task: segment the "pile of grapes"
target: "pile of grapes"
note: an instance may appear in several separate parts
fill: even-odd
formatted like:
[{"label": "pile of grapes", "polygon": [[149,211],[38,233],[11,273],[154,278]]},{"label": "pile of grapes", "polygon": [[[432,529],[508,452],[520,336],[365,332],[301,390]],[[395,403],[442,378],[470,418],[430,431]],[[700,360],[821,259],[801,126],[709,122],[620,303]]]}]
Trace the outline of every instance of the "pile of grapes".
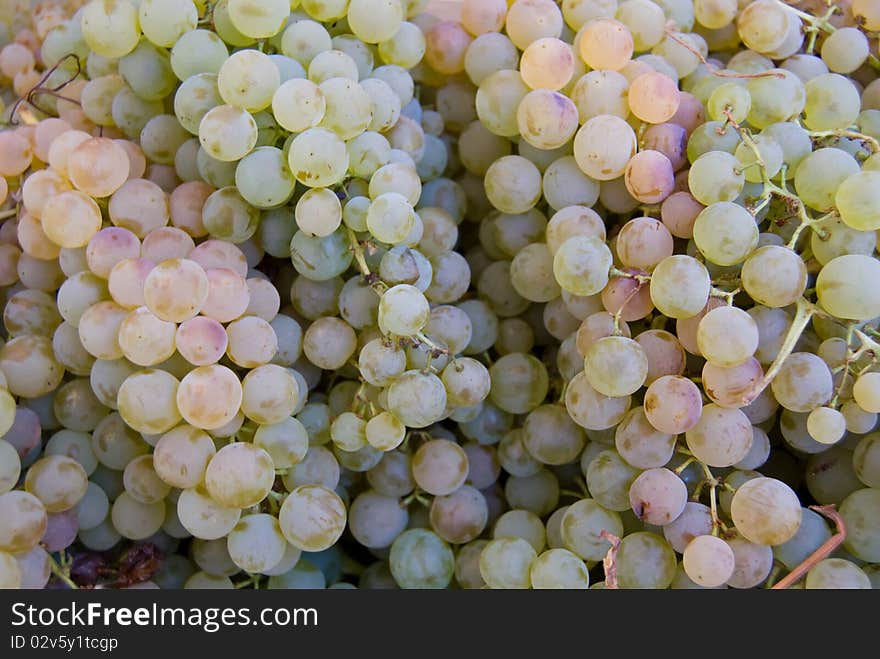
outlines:
[{"label": "pile of grapes", "polygon": [[462,0],[13,0],[0,7],[0,291],[0,588],[880,588],[880,262],[875,254],[880,234],[880,0]]}]

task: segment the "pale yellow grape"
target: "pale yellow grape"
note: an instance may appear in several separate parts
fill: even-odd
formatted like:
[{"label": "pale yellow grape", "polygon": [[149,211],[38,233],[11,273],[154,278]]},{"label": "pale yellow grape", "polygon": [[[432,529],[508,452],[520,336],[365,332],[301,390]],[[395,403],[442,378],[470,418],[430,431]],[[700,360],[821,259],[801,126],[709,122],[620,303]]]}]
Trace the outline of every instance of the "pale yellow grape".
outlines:
[{"label": "pale yellow grape", "polygon": [[274,36],[279,33],[284,26],[292,8],[289,0],[229,0],[228,5],[229,18],[236,29],[246,36],[256,39],[264,39]]},{"label": "pale yellow grape", "polygon": [[289,543],[304,551],[321,551],[333,545],[341,535],[345,527],[347,517],[345,507],[341,499],[332,491],[319,485],[302,485],[293,490],[285,500],[279,513],[279,520],[282,532]]},{"label": "pale yellow grape", "polygon": [[117,397],[117,403],[120,416],[132,428],[145,434],[157,434],[166,432],[176,425],[182,418],[175,400],[178,393],[179,383],[175,377],[162,370],[147,369],[132,374],[121,384]]},{"label": "pale yellow grape", "polygon": [[561,288],[554,278],[553,263],[555,259],[545,243],[533,243],[521,249],[516,255],[511,263],[510,273],[511,283],[520,295],[533,302],[548,302],[560,296]]},{"label": "pale yellow grape", "polygon": [[681,319],[695,316],[704,308],[708,300],[711,284],[708,271],[698,260],[685,255],[673,255],[662,260],[652,273],[650,285],[651,300],[659,311],[668,317]]},{"label": "pale yellow grape", "polygon": [[148,504],[140,502],[126,492],[122,492],[114,501],[111,511],[111,518],[113,526],[120,535],[131,540],[141,540],[150,536],[159,531],[165,518],[165,505],[164,501]]},{"label": "pale yellow grape", "polygon": [[353,0],[348,4],[347,20],[353,34],[365,43],[376,44],[392,38],[399,28],[405,16],[404,6],[401,0]]},{"label": "pale yellow grape", "polygon": [[93,236],[86,248],[86,259],[89,270],[100,278],[107,279],[112,268],[119,262],[128,258],[136,258],[140,257],[141,244],[137,236],[129,230],[119,227],[105,227]]},{"label": "pale yellow grape", "polygon": [[[41,218],[44,207],[58,195],[73,188],[62,174],[50,167],[34,172],[26,178],[21,188],[23,204],[29,214],[36,218]],[[0,183],[0,188],[7,184]],[[4,195],[0,193],[0,200]]]},{"label": "pale yellow grape", "polygon": [[836,190],[835,197],[835,205],[844,223],[848,226],[858,231],[874,231],[880,228],[880,213],[878,209],[880,189],[880,172],[863,170],[853,174],[845,179]]},{"label": "pale yellow grape", "polygon": [[424,33],[413,23],[404,20],[392,37],[382,41],[378,44],[378,52],[383,62],[400,66],[404,68],[411,68],[417,65],[425,54],[426,44]]},{"label": "pale yellow grape", "polygon": [[817,407],[808,414],[807,421],[807,430],[812,438],[818,442],[824,444],[835,444],[843,438],[847,431],[846,424],[846,419],[842,413],[834,408],[826,407]]},{"label": "pale yellow grape", "polygon": [[515,137],[519,131],[517,120],[517,109],[521,100],[529,92],[529,88],[523,81],[518,71],[512,70],[499,70],[485,77],[480,84],[476,96],[476,112],[480,120],[491,133],[504,137]]},{"label": "pale yellow grape", "polygon": [[381,195],[390,192],[395,192],[404,196],[409,203],[414,206],[419,202],[422,191],[422,186],[417,171],[409,164],[402,162],[391,162],[377,170],[370,179],[368,188],[369,196],[374,200]]},{"label": "pale yellow grape", "polygon": [[210,497],[223,506],[230,508],[244,508],[255,505],[264,499],[271,489],[275,477],[274,468],[271,458],[265,450],[244,442],[236,442],[221,448],[214,456],[208,465],[205,477],[205,484]]},{"label": "pale yellow grape", "polygon": [[[693,197],[698,201],[706,206],[713,205],[719,202],[729,203],[738,197],[743,188],[745,180],[738,161],[732,154],[722,151],[710,151],[701,155],[694,161],[688,174],[688,186]],[[735,210],[727,206],[722,206],[724,213],[734,218],[738,217]],[[737,244],[734,248],[742,246]]]},{"label": "pale yellow grape", "polygon": [[38,335],[48,337],[52,336],[62,319],[55,306],[52,296],[40,290],[26,289],[9,296],[3,311],[3,323],[10,337],[25,335]]},{"label": "pale yellow grape", "polygon": [[808,129],[818,131],[843,129],[855,122],[861,108],[858,90],[850,79],[837,73],[825,73],[810,80],[805,84],[806,94],[806,103],[804,107],[804,124]]},{"label": "pale yellow grape", "polygon": [[128,179],[130,164],[126,151],[112,139],[98,137],[94,137],[78,144],[69,154],[66,164],[68,177],[77,189],[93,197],[107,197],[117,190]]},{"label": "pale yellow grape", "polygon": [[123,418],[117,413],[112,413],[103,419],[95,429],[92,435],[92,449],[101,464],[108,468],[121,471],[134,458],[149,452],[150,446],[145,442],[140,434],[126,424]]},{"label": "pale yellow grape", "polygon": [[694,538],[686,547],[683,554],[683,567],[686,573],[694,582],[703,587],[712,588],[723,585],[733,575],[735,564],[735,557],[733,551],[724,539],[710,535],[702,535]]},{"label": "pale yellow grape", "polygon": [[101,0],[92,0],[82,9],[81,20],[82,36],[89,49],[102,56],[109,58],[119,58],[130,52],[137,46],[140,35],[140,30],[137,7],[132,3],[125,0],[115,2],[105,2]]},{"label": "pale yellow grape", "polygon": [[198,21],[198,12],[194,3],[189,0],[142,0],[139,5],[139,24],[146,38],[156,45],[170,49],[180,37],[190,31],[195,29]]},{"label": "pale yellow grape", "polygon": [[632,56],[634,48],[634,42],[632,34],[627,26],[620,22],[611,18],[597,18],[586,25],[582,32],[579,44],[579,52],[585,63],[592,69],[619,70],[629,61]]},{"label": "pale yellow grape", "polygon": [[248,368],[252,368],[270,362],[275,356],[278,349],[278,338],[273,327],[264,319],[254,316],[247,316],[236,320],[227,326],[226,331],[228,342],[226,351],[227,355],[236,365]]},{"label": "pale yellow grape", "polygon": [[389,387],[387,393],[388,410],[408,427],[415,428],[425,427],[441,419],[445,412],[447,400],[445,389],[441,381],[436,375],[415,370],[410,370],[405,372],[394,381]]},{"label": "pale yellow grape", "polygon": [[250,419],[261,425],[277,423],[292,415],[299,402],[299,389],[293,376],[288,369],[274,364],[267,364],[254,369],[247,374],[242,382],[242,390],[241,411]]},{"label": "pale yellow grape", "polygon": [[401,336],[411,336],[420,331],[428,321],[430,310],[428,303],[423,294],[416,287],[406,284],[401,284],[391,288],[384,293],[380,299],[378,321],[380,326],[389,333]]},{"label": "pale yellow grape", "polygon": [[520,134],[528,143],[537,148],[547,150],[559,148],[570,140],[578,126],[578,111],[572,100],[558,92],[547,89],[536,89],[523,96],[517,110],[517,124]]},{"label": "pale yellow grape", "polygon": [[15,557],[11,553],[4,551],[0,551],[0,589],[18,589],[22,588],[23,577],[21,568]]},{"label": "pale yellow grape", "polygon": [[385,411],[371,418],[367,423],[365,427],[365,436],[369,445],[383,451],[391,451],[396,448],[403,442],[406,432],[406,428],[402,422],[390,412]]},{"label": "pale yellow grape", "polygon": [[203,486],[194,486],[182,491],[176,505],[177,515],[184,528],[196,538],[204,540],[213,540],[223,538],[234,528],[241,516],[241,510],[236,507],[223,506],[212,499]]},{"label": "pale yellow grape", "polygon": [[[46,261],[55,259],[59,256],[61,248],[49,239],[44,230],[40,221],[25,211],[21,213],[15,226],[17,242],[24,254],[32,258]],[[17,263],[16,275],[21,265]],[[17,278],[20,279],[20,273]]]},{"label": "pale yellow grape", "polygon": [[576,235],[569,238],[559,246],[553,258],[553,271],[557,281],[563,290],[576,295],[586,296],[598,294],[608,284],[608,274],[612,264],[612,255],[604,241],[599,237],[588,235]]},{"label": "pale yellow grape", "polygon": [[222,65],[217,76],[217,85],[221,98],[230,105],[248,112],[257,112],[266,108],[271,104],[273,96],[280,85],[280,72],[268,55],[256,50],[247,49],[238,51],[230,56]]},{"label": "pale yellow grape", "polygon": [[819,302],[823,309],[840,319],[866,320],[880,315],[880,292],[872,284],[880,274],[880,264],[875,258],[865,255],[852,254],[837,257],[826,263],[819,273],[816,285]]},{"label": "pale yellow grape", "polygon": [[242,386],[236,374],[225,366],[217,365],[199,366],[187,374],[181,381],[176,391],[176,405],[182,417],[191,425],[197,428],[212,430],[223,426],[234,418],[240,407],[242,398]]},{"label": "pale yellow grape", "polygon": [[785,307],[794,303],[804,292],[807,282],[807,270],[803,259],[793,250],[777,245],[767,245],[752,252],[743,264],[741,275],[743,288],[757,303],[769,307]]},{"label": "pale yellow grape", "polygon": [[804,589],[830,589],[834,590],[851,589],[872,589],[872,582],[864,570],[855,563],[841,558],[826,558],[817,563],[807,574],[804,585]]},{"label": "pale yellow grape", "polygon": [[321,128],[310,128],[294,137],[288,156],[288,164],[296,179],[308,187],[329,187],[339,182],[344,178],[349,162],[348,154],[344,142],[331,131]]},{"label": "pale yellow grape", "polygon": [[277,423],[259,426],[254,436],[254,444],[266,450],[270,455],[277,469],[288,469],[301,462],[305,457],[309,447],[309,441],[308,432],[301,422],[295,418],[287,417]]},{"label": "pale yellow grape", "polygon": [[860,375],[855,381],[852,392],[854,400],[863,411],[871,413],[875,413],[880,412],[880,373],[868,372]]},{"label": "pale yellow grape", "polygon": [[774,546],[782,544],[794,536],[801,523],[802,509],[798,498],[788,485],[774,478],[762,477],[750,480],[739,486],[731,501],[731,517],[738,531],[748,540],[758,544]]},{"label": "pale yellow grape", "polygon": [[169,259],[157,265],[146,278],[144,288],[144,297],[147,308],[162,320],[179,323],[190,319],[199,313],[209,294],[209,281],[204,269],[197,262],[187,259]]},{"label": "pale yellow grape", "polygon": [[615,397],[627,396],[638,390],[645,382],[648,367],[647,358],[641,346],[633,340],[622,336],[610,336],[601,338],[590,346],[585,357],[585,371],[590,385],[603,395]]},{"label": "pale yellow grape", "polygon": [[163,500],[170,492],[171,486],[161,479],[157,474],[154,468],[153,456],[145,455],[132,460],[125,468],[123,478],[125,489],[132,497],[143,503],[153,503]]},{"label": "pale yellow grape", "polygon": [[284,556],[287,543],[282,534],[278,520],[275,516],[264,513],[258,513],[245,516],[234,526],[227,539],[227,545],[230,556],[237,566],[250,573],[257,573],[273,568]]},{"label": "pale yellow grape", "polygon": [[559,248],[568,238],[581,234],[595,237],[604,240],[606,236],[606,231],[604,223],[600,216],[593,209],[578,205],[573,205],[560,209],[552,215],[546,226],[545,233],[546,245],[554,256]]},{"label": "pale yellow grape", "polygon": [[267,279],[255,277],[246,280],[246,284],[248,289],[250,299],[244,315],[252,315],[257,316],[270,323],[280,311],[280,294],[273,284]]},{"label": "pale yellow grape", "polygon": [[794,352],[786,358],[771,385],[774,396],[781,406],[794,412],[806,413],[830,400],[834,391],[834,386],[831,371],[825,362],[815,354],[804,352]]},{"label": "pale yellow grape", "polygon": [[326,100],[319,86],[309,80],[295,78],[282,83],[275,92],[272,99],[272,109],[276,120],[283,127],[292,132],[299,132],[318,125],[323,118],[326,110]]},{"label": "pale yellow grape", "polygon": [[33,549],[41,539],[47,527],[48,521],[46,508],[36,496],[21,490],[13,490],[0,495],[0,518],[4,522],[0,527],[0,550],[7,552],[21,553]]},{"label": "pale yellow grape", "polygon": [[[18,452],[14,446],[5,440],[0,440],[0,494],[4,494],[15,487],[20,475],[21,469],[21,461]],[[2,415],[5,421],[6,412],[4,403]],[[13,419],[10,419],[10,426]]]},{"label": "pale yellow grape", "polygon": [[24,486],[25,490],[36,497],[41,501],[47,512],[53,513],[62,512],[75,506],[85,494],[88,483],[86,472],[79,463],[70,457],[59,455],[49,455],[39,459],[29,468],[25,477]]},{"label": "pale yellow grape", "polygon": [[124,356],[133,363],[142,366],[154,366],[170,358],[175,353],[175,335],[177,328],[174,323],[161,320],[151,313],[147,308],[142,306],[130,312],[119,325],[118,334],[118,342]]},{"label": "pale yellow grape", "polygon": [[207,465],[216,451],[213,441],[207,433],[183,423],[162,435],[156,444],[153,456],[153,467],[160,478],[171,486],[182,489],[194,487],[202,482]]},{"label": "pale yellow grape", "polygon": [[494,162],[486,172],[485,179],[486,195],[494,207],[506,213],[522,213],[527,211],[535,205],[541,196],[541,175],[537,168],[528,160],[520,156],[506,156]]},{"label": "pale yellow grape", "polygon": [[118,332],[121,324],[128,312],[114,302],[108,301],[101,301],[90,306],[82,314],[78,323],[79,336],[83,346],[89,354],[99,359],[118,359],[124,355],[118,340]]},{"label": "pale yellow grape", "polygon": [[568,84],[575,70],[574,55],[570,45],[560,39],[548,37],[536,40],[529,45],[522,54],[520,62],[520,73],[525,83],[533,89],[560,90]]},{"label": "pale yellow grape", "polygon": [[740,364],[752,356],[757,349],[759,339],[758,328],[752,316],[736,307],[730,306],[722,306],[708,312],[699,323],[697,334],[697,341],[700,351],[707,361],[715,365],[731,367]]},{"label": "pale yellow grape", "polygon": [[852,4],[852,12],[857,21],[864,26],[865,30],[876,31],[880,28],[880,9],[870,0],[855,0]]},{"label": "pale yellow grape", "polygon": [[569,93],[578,110],[579,118],[582,123],[593,117],[600,115],[612,115],[624,118],[629,114],[627,96],[629,85],[627,78],[618,72],[607,70],[598,70],[589,72],[579,78]]},{"label": "pale yellow grape", "polygon": [[576,133],[573,146],[573,153],[578,165],[583,172],[592,178],[601,181],[608,181],[622,176],[629,161],[637,150],[636,136],[631,126],[622,118],[612,115],[598,115],[587,120]]},{"label": "pale yellow grape", "polygon": [[229,105],[219,105],[209,110],[201,119],[198,130],[201,145],[210,156],[217,160],[228,162],[239,160],[252,150],[256,144],[258,136],[258,129],[253,116],[245,110]]},{"label": "pale yellow grape", "polygon": [[[386,136],[371,130],[360,134],[347,142],[347,149],[349,154],[351,171],[353,175],[369,179],[375,171],[390,162],[392,148]],[[445,154],[445,146],[443,148]]]}]

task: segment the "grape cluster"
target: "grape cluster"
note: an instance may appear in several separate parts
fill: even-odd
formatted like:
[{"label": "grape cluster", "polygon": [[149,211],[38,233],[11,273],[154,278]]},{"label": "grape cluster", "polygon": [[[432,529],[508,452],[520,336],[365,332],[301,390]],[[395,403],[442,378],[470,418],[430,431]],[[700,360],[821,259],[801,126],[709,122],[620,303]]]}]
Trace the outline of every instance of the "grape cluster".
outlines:
[{"label": "grape cluster", "polygon": [[784,3],[780,0],[131,0],[16,0],[0,8],[0,278],[3,315],[0,386],[0,587],[239,588],[868,588],[880,586],[880,265],[880,98],[877,0]]}]

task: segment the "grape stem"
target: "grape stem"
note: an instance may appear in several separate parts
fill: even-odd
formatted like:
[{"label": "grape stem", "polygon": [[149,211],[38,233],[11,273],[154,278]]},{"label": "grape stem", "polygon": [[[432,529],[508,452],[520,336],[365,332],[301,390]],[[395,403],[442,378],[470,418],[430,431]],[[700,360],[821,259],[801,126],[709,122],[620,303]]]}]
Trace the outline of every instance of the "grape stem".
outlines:
[{"label": "grape stem", "polygon": [[619,537],[604,529],[598,535],[612,544],[603,559],[603,566],[605,574],[605,589],[619,589],[616,565],[616,557],[621,541]]},{"label": "grape stem", "polygon": [[859,140],[868,144],[874,153],[880,152],[880,142],[875,138],[860,132],[847,129],[838,129],[840,130],[817,131],[808,131],[808,134],[813,138],[821,139],[831,137],[842,137]]},{"label": "grape stem", "polygon": [[702,64],[705,65],[711,74],[716,76],[725,78],[748,79],[767,77],[771,77],[784,78],[785,74],[774,71],[764,71],[749,73],[745,73],[723,70],[710,63],[702,53],[690,43],[678,36],[674,27],[668,25],[666,28],[666,34],[668,38],[682,46],[692,54],[697,57]]},{"label": "grape stem", "polygon": [[[777,0],[777,2],[785,7],[806,22],[810,26],[803,28],[805,33],[809,33],[810,37],[805,49],[805,52],[809,54],[813,52],[816,40],[819,32],[824,32],[830,34],[838,30],[834,25],[830,23],[830,18],[840,10],[836,5],[829,5],[829,8],[823,16],[816,16],[806,12],[799,10],[784,2]],[[876,69],[880,68],[880,60],[874,55],[869,53],[867,60],[870,65]]]},{"label": "grape stem", "polygon": [[806,227],[814,225],[833,215],[829,214],[817,219],[811,218],[807,213],[805,206],[800,198],[786,189],[778,185],[771,180],[761,153],[749,130],[741,126],[734,118],[730,108],[726,108],[722,111],[727,118],[726,123],[730,124],[738,133],[743,142],[753,153],[755,161],[748,166],[756,165],[759,169],[763,186],[763,191],[756,206],[756,212],[765,206],[773,195],[784,199],[786,203],[796,214],[800,224],[795,230],[788,244],[788,248],[794,250],[802,232]]},{"label": "grape stem", "polygon": [[9,209],[0,213],[0,220],[6,219],[15,216],[19,212],[17,208],[12,208],[14,209]]},{"label": "grape stem", "polygon": [[798,582],[809,570],[839,547],[847,537],[847,531],[844,519],[833,504],[823,506],[810,506],[810,508],[836,523],[837,532],[827,540],[800,564],[793,569],[789,574],[774,585],[771,589],[786,589]]},{"label": "grape stem", "polygon": [[51,554],[48,554],[52,574],[54,575],[71,589],[79,589],[79,586],[74,582],[70,576],[70,565],[72,561],[63,552],[60,554],[61,558],[60,564]]}]

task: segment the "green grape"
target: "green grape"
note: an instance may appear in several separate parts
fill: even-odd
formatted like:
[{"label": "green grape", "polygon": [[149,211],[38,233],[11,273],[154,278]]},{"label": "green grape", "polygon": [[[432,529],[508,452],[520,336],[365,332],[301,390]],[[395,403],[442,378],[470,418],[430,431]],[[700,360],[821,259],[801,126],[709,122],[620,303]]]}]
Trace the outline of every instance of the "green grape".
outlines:
[{"label": "green grape", "polygon": [[879,199],[877,186],[880,181],[880,172],[868,171],[859,171],[844,179],[835,192],[834,203],[844,223],[848,226],[858,231],[874,231],[880,228],[880,216],[877,211]]},{"label": "green grape", "polygon": [[871,582],[866,573],[853,562],[839,558],[826,558],[813,566],[807,574],[805,582],[805,589],[871,589]]},{"label": "green grape", "polygon": [[[271,208],[284,204],[292,196],[295,184],[293,177],[288,169],[282,150],[269,146],[263,146],[255,149],[239,161],[235,173],[235,184],[241,197],[249,204],[258,208]],[[234,238],[233,242],[243,242]],[[205,221],[207,229],[207,219]]]},{"label": "green grape", "polygon": [[169,57],[166,51],[143,40],[134,50],[120,59],[118,67],[119,73],[132,90],[143,99],[149,101],[158,101],[170,94],[174,89],[178,81],[171,67]]},{"label": "green grape", "polygon": [[179,80],[184,81],[192,76],[204,73],[216,75],[228,57],[228,47],[216,33],[203,29],[196,29],[187,32],[174,42],[170,52],[170,62],[172,69]]},{"label": "green grape", "polygon": [[110,58],[119,58],[129,53],[137,46],[140,35],[137,7],[127,0],[108,4],[100,0],[92,0],[83,8],[81,16],[81,26],[83,38],[90,49],[102,56]]},{"label": "green grape", "polygon": [[806,103],[804,107],[804,123],[809,129],[819,131],[842,129],[846,128],[855,122],[861,109],[861,103],[858,91],[847,78],[836,73],[828,73],[815,77],[806,84]]},{"label": "green grape", "polygon": [[513,353],[501,357],[490,367],[489,372],[491,380],[490,399],[503,410],[516,414],[526,413],[541,404],[546,396],[549,385],[547,370],[543,363],[533,356],[520,353]]},{"label": "green grape", "polygon": [[631,509],[628,492],[639,471],[628,464],[614,450],[602,450],[588,464],[585,475],[587,485],[592,496],[602,507],[618,512],[622,512]]},{"label": "green grape", "polygon": [[816,287],[819,303],[828,312],[839,318],[858,320],[867,320],[880,315],[880,296],[876,295],[870,282],[880,275],[880,263],[871,256],[856,254],[838,256],[827,263],[820,271],[816,283]]},{"label": "green grape", "polygon": [[622,537],[616,559],[619,587],[624,589],[668,588],[674,577],[677,563],[674,551],[664,538],[653,533],[645,532],[637,532]]},{"label": "green grape", "polygon": [[709,116],[712,120],[724,122],[728,117],[727,112],[737,122],[745,122],[751,107],[751,98],[746,85],[735,82],[729,82],[716,87],[709,96],[707,107]]},{"label": "green grape", "polygon": [[532,588],[539,589],[555,588],[562,589],[585,589],[589,587],[589,573],[586,565],[574,553],[562,548],[556,548],[543,552],[532,563],[530,570],[530,580]]},{"label": "green grape", "polygon": [[784,247],[773,245],[769,245],[757,249],[748,256],[743,265],[741,278],[744,290],[758,303],[768,307],[781,308],[795,303],[805,290],[807,281],[807,273],[806,266],[800,256],[794,251]]},{"label": "green grape", "polygon": [[182,126],[191,134],[198,135],[200,122],[208,111],[223,104],[222,100],[217,89],[217,77],[212,73],[199,73],[185,79],[176,92],[174,98],[174,109],[175,115]]},{"label": "green grape", "polygon": [[733,154],[741,141],[738,132],[729,127],[725,127],[723,121],[706,121],[695,128],[688,139],[687,148],[688,160],[692,163],[704,154],[713,151],[722,151]]},{"label": "green grape", "polygon": [[770,546],[783,544],[794,536],[801,523],[801,507],[796,495],[788,485],[776,479],[763,477],[747,481],[738,487],[731,502],[731,516],[738,530],[746,539],[756,543]]},{"label": "green grape", "polygon": [[775,74],[748,79],[747,86],[752,102],[747,121],[757,128],[763,129],[774,123],[789,121],[799,116],[804,109],[807,96],[804,83],[794,74],[784,69],[771,69],[767,72]]},{"label": "green grape", "polygon": [[691,194],[698,201],[706,206],[719,202],[730,202],[737,198],[742,191],[745,179],[737,159],[729,153],[720,151],[710,151],[700,156],[693,162],[688,175],[688,183]]},{"label": "green grape", "polygon": [[843,546],[857,558],[869,562],[877,562],[880,558],[880,532],[875,522],[880,508],[880,489],[872,488],[867,488],[854,491],[844,499],[840,506],[840,511],[849,532]]},{"label": "green grape", "polygon": [[451,581],[455,567],[455,559],[451,549],[437,534],[425,529],[409,529],[399,535],[391,546],[389,561],[392,576],[400,587],[407,589],[445,588]]}]

